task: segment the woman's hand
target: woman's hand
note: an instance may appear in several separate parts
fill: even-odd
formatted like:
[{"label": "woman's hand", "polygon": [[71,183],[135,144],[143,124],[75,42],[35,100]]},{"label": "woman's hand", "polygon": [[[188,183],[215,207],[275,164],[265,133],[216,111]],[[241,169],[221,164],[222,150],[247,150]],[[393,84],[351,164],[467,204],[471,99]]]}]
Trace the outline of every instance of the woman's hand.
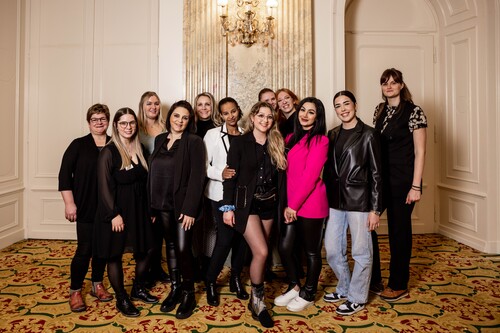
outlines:
[{"label": "woman's hand", "polygon": [[124,229],[124,222],[122,217],[120,216],[122,215],[117,215],[116,217],[111,220],[112,226],[112,231],[117,232],[122,232]]},{"label": "woman's hand", "polygon": [[287,224],[292,222],[296,220],[297,220],[297,212],[289,207],[286,207],[284,212],[285,222]]},{"label": "woman's hand", "polygon": [[75,222],[77,218],[77,208],[75,203],[67,203],[69,204],[65,204],[65,217],[68,221],[73,222]]},{"label": "woman's hand", "polygon": [[227,166],[226,166],[223,171],[222,173],[222,177],[224,180],[233,178],[235,175],[236,174],[235,169],[232,169]]},{"label": "woman's hand", "polygon": [[376,212],[371,211],[368,216],[368,227],[370,231],[374,231],[375,230],[379,227],[380,223],[380,216],[375,213]]},{"label": "woman's hand", "polygon": [[223,213],[223,222],[227,225],[231,227],[234,227],[235,223],[234,211],[228,211]]},{"label": "woman's hand", "polygon": [[417,190],[412,188],[408,193],[406,199],[406,204],[410,204],[414,202],[418,202],[419,201],[421,197],[421,193],[420,190]]},{"label": "woman's hand", "polygon": [[179,219],[180,220],[182,220],[182,227],[185,231],[190,230],[193,225],[194,225],[195,219],[196,218],[185,215],[181,213]]}]

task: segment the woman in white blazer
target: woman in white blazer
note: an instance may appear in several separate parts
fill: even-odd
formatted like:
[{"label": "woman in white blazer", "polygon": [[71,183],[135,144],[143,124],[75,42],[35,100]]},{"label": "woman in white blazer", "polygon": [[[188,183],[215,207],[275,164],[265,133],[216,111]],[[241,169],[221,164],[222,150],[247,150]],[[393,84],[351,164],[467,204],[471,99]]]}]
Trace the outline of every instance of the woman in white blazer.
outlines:
[{"label": "woman in white blazer", "polygon": [[236,292],[237,298],[245,300],[250,297],[241,283],[240,276],[247,250],[247,245],[242,234],[223,223],[223,213],[219,210],[223,196],[223,181],[235,176],[235,170],[227,167],[226,160],[232,138],[242,134],[243,130],[237,125],[243,114],[236,100],[230,97],[226,97],[219,102],[218,111],[224,122],[222,126],[211,129],[206,133],[204,140],[207,151],[207,172],[208,182],[205,191],[205,195],[212,205],[213,216],[217,229],[217,239],[207,272],[206,279],[207,301],[210,305],[219,306],[219,296],[216,289],[216,281],[219,274],[222,269],[230,250],[232,250],[230,284],[230,292]]}]

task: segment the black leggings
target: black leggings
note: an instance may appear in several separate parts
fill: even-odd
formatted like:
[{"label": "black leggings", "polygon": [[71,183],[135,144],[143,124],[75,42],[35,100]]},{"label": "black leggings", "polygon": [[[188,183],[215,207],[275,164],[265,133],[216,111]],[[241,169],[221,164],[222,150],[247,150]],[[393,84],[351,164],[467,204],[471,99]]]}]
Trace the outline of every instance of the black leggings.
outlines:
[{"label": "black leggings", "polygon": [[181,223],[175,218],[173,211],[158,211],[157,214],[156,223],[160,223],[163,227],[163,234],[166,241],[166,255],[169,272],[173,272],[173,270],[179,270],[182,278],[182,283],[185,290],[194,290],[194,272],[193,268],[194,262],[192,250],[192,229],[188,230],[184,230]]},{"label": "black leggings", "polygon": [[242,271],[248,247],[243,235],[238,232],[223,222],[223,212],[219,211],[220,203],[210,200],[212,207],[212,215],[216,222],[217,230],[217,235],[215,247],[212,255],[206,277],[207,281],[215,283],[219,274],[222,269],[230,250],[232,250],[231,261],[231,273],[234,274],[239,275]]},{"label": "black leggings", "polygon": [[92,274],[91,278],[92,282],[98,282],[103,281],[104,272],[106,265],[106,260],[100,258],[92,257],[92,245],[93,229],[93,223],[84,223],[76,222],[77,236],[77,248],[71,263],[71,280],[70,289],[75,290],[81,289],[86,275],[88,271],[89,265],[92,258]]},{"label": "black leggings", "polygon": [[[110,258],[107,265],[108,275],[109,280],[112,287],[115,292],[118,299],[123,298],[126,293],[124,286],[124,279],[122,259],[122,255]],[[136,263],[135,272],[135,282],[141,284],[145,282],[146,275],[149,269],[149,265],[153,251],[152,249],[145,254],[134,254],[134,258]]]},{"label": "black leggings", "polygon": [[301,264],[297,259],[297,255],[294,255],[295,243],[300,241],[305,252],[307,265],[307,275],[304,289],[308,297],[314,297],[317,290],[317,286],[322,266],[321,252],[323,235],[324,230],[325,218],[314,219],[312,218],[306,218],[298,216],[296,221],[288,224],[282,222],[280,229],[280,239],[278,247],[282,262],[291,285],[300,285],[299,275]]}]

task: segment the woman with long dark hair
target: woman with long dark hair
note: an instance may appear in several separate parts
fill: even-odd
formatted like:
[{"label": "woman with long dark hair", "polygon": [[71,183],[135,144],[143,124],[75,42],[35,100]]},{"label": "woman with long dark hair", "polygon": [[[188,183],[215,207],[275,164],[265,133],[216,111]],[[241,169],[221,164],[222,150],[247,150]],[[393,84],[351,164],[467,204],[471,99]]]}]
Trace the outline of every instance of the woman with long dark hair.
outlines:
[{"label": "woman with long dark hair", "polygon": [[[321,173],[327,158],[328,146],[328,139],[325,135],[326,130],[325,111],[324,104],[318,99],[311,96],[302,100],[299,104],[294,130],[285,140],[288,152],[287,159],[288,163],[287,172],[287,206],[284,212],[284,222],[280,227],[279,250],[289,283],[286,293],[275,298],[274,304],[278,306],[286,306],[289,311],[297,312],[303,310],[313,304],[316,294],[318,281],[322,266],[321,251],[324,225],[328,212],[328,204],[325,185],[321,178]],[[294,254],[297,242],[301,243],[306,254],[307,270],[305,285],[301,288],[299,273],[302,265]]]}]

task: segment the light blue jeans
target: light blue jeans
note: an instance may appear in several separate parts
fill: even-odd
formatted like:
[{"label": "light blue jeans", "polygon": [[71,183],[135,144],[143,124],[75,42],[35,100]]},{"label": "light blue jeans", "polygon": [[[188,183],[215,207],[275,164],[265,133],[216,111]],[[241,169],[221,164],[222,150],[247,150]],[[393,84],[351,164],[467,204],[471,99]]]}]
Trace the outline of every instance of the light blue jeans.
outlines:
[{"label": "light blue jeans", "polygon": [[[367,303],[373,262],[373,250],[371,236],[368,225],[368,212],[343,211],[330,208],[328,221],[325,234],[325,246],[327,259],[328,263],[333,270],[338,280],[336,292],[343,296],[347,296],[348,300],[354,303],[363,304]],[[347,230],[348,226],[351,236],[351,253],[355,263],[352,276],[349,267],[347,253]]]}]

